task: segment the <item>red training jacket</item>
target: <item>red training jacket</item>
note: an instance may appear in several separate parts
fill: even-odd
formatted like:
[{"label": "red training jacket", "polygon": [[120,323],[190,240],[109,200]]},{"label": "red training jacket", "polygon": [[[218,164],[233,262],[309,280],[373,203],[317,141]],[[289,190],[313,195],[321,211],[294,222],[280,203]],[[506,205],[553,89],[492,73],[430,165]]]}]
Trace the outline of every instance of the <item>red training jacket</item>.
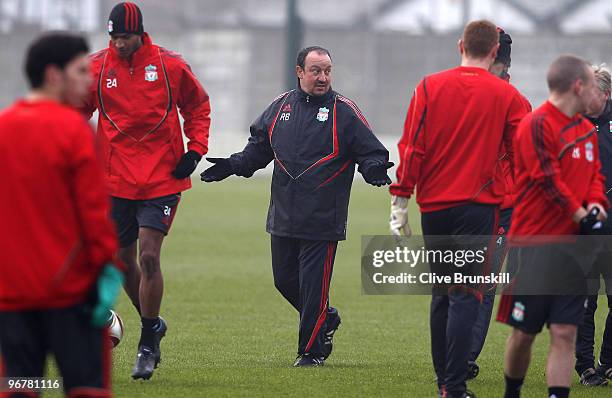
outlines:
[{"label": "red training jacket", "polygon": [[91,55],[91,68],[94,80],[89,100],[82,110],[89,118],[95,110],[99,110],[97,141],[105,167],[105,173],[112,196],[135,200],[150,199],[184,191],[192,187],[190,178],[177,180],[171,174],[185,151],[177,107],[184,119],[184,132],[189,140],[187,147],[203,156],[207,151],[210,122],[210,110],[209,97],[185,61],[177,54],[153,44],[147,33],[143,34],[143,45],[133,54],[132,63],[120,58],[110,42],[108,48]]},{"label": "red training jacket", "polygon": [[3,211],[3,225],[0,229],[0,241],[4,242],[0,255],[0,311],[58,308],[74,305],[85,300],[94,284],[103,265],[113,260],[117,245],[114,227],[109,217],[110,207],[109,198],[102,181],[102,171],[95,152],[93,132],[81,114],[61,104],[51,101],[30,102],[22,100],[0,113],[0,168],[3,172],[3,182],[0,186],[0,207]]},{"label": "red training jacket", "polygon": [[515,204],[509,238],[518,241],[515,237],[534,235],[561,235],[578,233],[580,227],[572,221],[572,216],[581,206],[596,202],[608,208],[608,203],[604,190],[604,178],[601,174],[596,131],[592,123],[579,114],[570,119],[547,100],[543,105],[524,118],[520,125],[515,142],[516,148],[515,159],[516,169]]},{"label": "red training jacket", "polygon": [[[502,202],[499,209],[504,209],[513,208],[513,199],[514,185],[515,181],[511,165],[510,156],[508,153],[504,152],[500,158],[502,162],[502,167],[505,183],[505,194]],[[532,111],[532,107],[529,101],[521,94],[519,94],[524,107],[525,107],[525,113],[528,113]]]},{"label": "red training jacket", "polygon": [[389,188],[393,195],[410,197],[417,185],[417,200],[422,212],[436,211],[468,203],[501,204],[505,192],[501,160],[502,154],[506,152],[512,156],[512,138],[521,119],[526,112],[518,91],[506,82],[482,68],[461,66],[425,77],[416,88],[409,107],[404,128],[404,133],[399,143],[400,162],[397,172],[397,182]]}]

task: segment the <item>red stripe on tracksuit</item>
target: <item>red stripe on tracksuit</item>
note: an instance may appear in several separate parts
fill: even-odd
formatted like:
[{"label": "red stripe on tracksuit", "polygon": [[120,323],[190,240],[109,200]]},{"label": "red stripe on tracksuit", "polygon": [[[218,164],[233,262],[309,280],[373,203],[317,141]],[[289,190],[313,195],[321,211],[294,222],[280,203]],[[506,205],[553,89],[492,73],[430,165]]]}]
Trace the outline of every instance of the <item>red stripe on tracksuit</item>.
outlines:
[{"label": "red stripe on tracksuit", "polygon": [[[495,232],[499,229],[499,221],[500,211],[497,207],[495,211],[493,229],[491,233],[491,238],[487,248],[487,255],[483,266],[482,275],[486,275],[490,273],[492,268],[492,262],[496,260],[495,255],[496,241],[498,237]],[[486,285],[481,284],[479,290],[478,288],[480,294],[477,296],[482,303],[482,288]],[[500,260],[503,263],[505,256],[502,256]]]},{"label": "red stripe on tracksuit", "polygon": [[[275,117],[274,117],[273,121],[270,126],[268,131],[268,135],[270,142],[271,143],[273,131],[274,131],[274,128],[282,109],[285,103],[286,99],[286,97],[281,103],[279,107]],[[288,93],[286,93],[282,95],[286,95]]]},{"label": "red stripe on tracksuit", "polygon": [[[507,323],[510,316],[510,308],[514,302],[513,295],[512,290],[513,292],[514,279],[507,288],[506,287],[501,297],[497,315],[496,321],[503,323]],[[519,269],[520,267],[520,260],[518,259],[516,260],[519,261]]]},{"label": "red stripe on tracksuit", "polygon": [[179,204],[180,204],[181,197],[179,194],[177,204],[171,208],[171,214],[168,221],[168,231],[169,231],[173,223],[176,213],[178,209]]},{"label": "red stripe on tracksuit", "polygon": [[[272,148],[272,136],[274,129],[276,123],[286,100],[286,97],[281,103],[279,107],[275,117],[269,128],[268,132],[269,142],[270,140],[270,145]],[[287,175],[291,176],[285,167],[282,163],[278,158],[276,154],[273,149],[273,151],[275,160]],[[286,95],[290,92],[287,92],[276,98],[278,99],[284,95]]]},{"label": "red stripe on tracksuit", "polygon": [[510,314],[509,311],[511,305],[513,301],[513,297],[512,294],[504,294],[501,298],[498,313],[496,319],[499,322],[503,323],[507,323]]},{"label": "red stripe on tracksuit", "polygon": [[544,133],[543,126],[544,116],[535,116],[532,121],[532,138],[538,159],[539,159],[541,168],[544,173],[545,177],[543,181],[542,188],[552,200],[560,206],[563,207],[567,206],[567,200],[560,192],[557,188],[552,177],[554,174],[554,170],[551,163],[550,154],[547,152],[544,141]]},{"label": "red stripe on tracksuit", "polygon": [[112,393],[108,390],[89,387],[79,387],[77,388],[73,388],[68,394],[68,398],[112,398]]},{"label": "red stripe on tracksuit", "polygon": [[320,305],[320,310],[318,319],[310,337],[307,345],[304,351],[309,353],[309,351],[326,319],[329,288],[330,283],[331,267],[333,263],[334,243],[328,243],[328,248],[324,266],[324,272],[322,280],[322,289]]},{"label": "red stripe on tracksuit", "polygon": [[341,166],[341,168],[337,171],[329,178],[320,184],[317,188],[319,188],[327,184],[337,177],[345,170],[349,167],[352,162],[352,160],[349,160]]},{"label": "red stripe on tracksuit", "polygon": [[357,106],[353,101],[347,98],[342,96],[338,96],[338,99],[347,104],[354,112],[365,126],[370,129],[371,128],[369,124],[358,107]]},{"label": "red stripe on tracksuit", "polygon": [[339,146],[337,130],[336,115],[336,101],[334,101],[333,112],[332,123],[333,145],[333,149],[332,153],[320,159],[316,162],[307,168],[305,172],[309,170],[337,157],[339,152]]},{"label": "red stripe on tracksuit", "polygon": [[[339,155],[339,144],[336,119],[336,101],[335,99],[333,109],[332,123],[333,145],[332,153],[318,160],[307,168],[299,175],[294,177],[288,171],[277,156],[273,148],[273,151],[275,160],[287,175],[288,175],[293,179],[297,179],[303,174],[314,168],[319,166],[324,163],[334,159]],[[271,125],[268,130],[268,135],[271,147],[272,147],[272,137],[275,125],[286,101],[286,97],[281,103]],[[281,97],[280,95],[277,99]],[[288,94],[289,92],[284,94]]]},{"label": "red stripe on tracksuit", "polygon": [[[518,269],[516,271],[515,277],[510,283],[504,290],[502,294],[496,318],[496,321],[503,323],[507,323],[510,316],[510,308],[514,302],[513,295],[513,287],[516,280],[516,275],[518,274],[520,267],[520,253],[517,252]],[[508,249],[508,245],[506,245],[506,249]],[[514,248],[514,250],[518,250],[518,248]]]}]

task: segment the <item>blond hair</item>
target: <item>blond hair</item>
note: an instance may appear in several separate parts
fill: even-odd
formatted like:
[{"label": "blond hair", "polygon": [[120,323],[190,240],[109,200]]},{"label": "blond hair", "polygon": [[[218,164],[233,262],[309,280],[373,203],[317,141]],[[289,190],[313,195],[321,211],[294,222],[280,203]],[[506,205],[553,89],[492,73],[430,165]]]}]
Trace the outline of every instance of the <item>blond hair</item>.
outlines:
[{"label": "blond hair", "polygon": [[611,75],[610,71],[606,64],[604,63],[598,65],[592,65],[595,77],[595,80],[600,90],[605,93],[609,96],[612,93]]}]

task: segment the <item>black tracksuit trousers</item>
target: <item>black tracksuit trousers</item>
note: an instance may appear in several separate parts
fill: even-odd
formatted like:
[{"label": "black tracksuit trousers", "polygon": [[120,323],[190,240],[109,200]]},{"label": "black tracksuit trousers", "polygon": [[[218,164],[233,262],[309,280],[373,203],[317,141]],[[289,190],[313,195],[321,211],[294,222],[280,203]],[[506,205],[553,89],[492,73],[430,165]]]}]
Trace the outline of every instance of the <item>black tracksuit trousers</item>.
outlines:
[{"label": "black tracksuit trousers", "polygon": [[[593,267],[593,274],[591,277],[597,280],[597,284],[598,288],[600,275],[604,280],[607,296],[608,312],[605,325],[599,361],[606,368],[612,367],[612,252],[608,248],[598,256]],[[594,354],[595,338],[595,315],[598,305],[598,295],[590,295],[588,299],[583,322],[578,328],[576,346],[576,361],[575,368],[578,374],[582,374],[586,369],[594,367],[595,358]]]},{"label": "black tracksuit trousers", "polygon": [[[469,361],[476,361],[483,349],[488,332],[494,304],[495,296],[495,286],[491,286],[484,293],[473,331],[473,341]],[[505,209],[500,211],[495,249],[491,265],[491,272],[496,274],[500,272],[503,266],[508,250],[506,243],[506,235],[510,228],[512,209]],[[509,262],[513,261],[513,256],[509,254],[508,259]]]},{"label": "black tracksuit trousers", "polygon": [[282,237],[271,234],[272,266],[275,286],[283,296],[300,314],[298,355],[309,353],[320,358],[325,354],[323,338],[327,327],[326,321],[328,316],[329,306],[329,289],[337,245],[338,241],[321,241]]},{"label": "black tracksuit trousers", "polygon": [[[461,397],[466,390],[466,382],[469,358],[473,340],[473,327],[476,321],[480,305],[479,294],[468,286],[456,287],[450,289],[434,287],[430,311],[430,322],[432,357],[439,390],[449,398]],[[454,207],[438,211],[423,213],[421,217],[422,229],[427,250],[451,250],[474,249],[488,247],[493,243],[491,237],[497,227],[498,219],[498,206],[473,203]],[[431,271],[439,274],[453,272],[447,264],[431,263]],[[436,237],[436,235],[451,236],[475,236],[469,240],[462,238],[458,245],[457,240]],[[482,269],[475,269],[473,271],[481,273]],[[469,247],[464,246],[469,241]]]}]

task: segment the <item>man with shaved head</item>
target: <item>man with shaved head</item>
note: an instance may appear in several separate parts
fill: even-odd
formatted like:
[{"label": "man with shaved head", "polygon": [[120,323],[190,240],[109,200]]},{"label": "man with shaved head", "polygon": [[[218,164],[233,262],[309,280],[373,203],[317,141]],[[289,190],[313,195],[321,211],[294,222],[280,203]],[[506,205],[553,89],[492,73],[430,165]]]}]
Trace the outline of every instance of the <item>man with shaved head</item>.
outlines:
[{"label": "man with shaved head", "polygon": [[[522,120],[515,139],[515,207],[509,235],[510,245],[517,247],[520,270],[512,294],[503,295],[500,305],[497,320],[514,327],[507,343],[504,366],[506,385],[505,398],[518,398],[529,365],[532,343],[545,324],[550,328],[550,347],[546,374],[549,397],[568,398],[570,389],[577,328],[583,318],[586,296],[570,290],[582,276],[571,272],[572,279],[556,279],[554,285],[568,288],[553,295],[544,290],[545,279],[560,275],[577,267],[576,261],[567,250],[573,240],[563,239],[563,245],[553,236],[593,234],[607,216],[606,211],[608,204],[600,171],[597,136],[594,127],[581,113],[586,112],[598,98],[594,75],[590,65],[580,58],[572,55],[563,55],[554,61],[548,70],[547,79],[550,95],[546,102]],[[518,292],[520,281],[537,281],[535,292]]]}]

